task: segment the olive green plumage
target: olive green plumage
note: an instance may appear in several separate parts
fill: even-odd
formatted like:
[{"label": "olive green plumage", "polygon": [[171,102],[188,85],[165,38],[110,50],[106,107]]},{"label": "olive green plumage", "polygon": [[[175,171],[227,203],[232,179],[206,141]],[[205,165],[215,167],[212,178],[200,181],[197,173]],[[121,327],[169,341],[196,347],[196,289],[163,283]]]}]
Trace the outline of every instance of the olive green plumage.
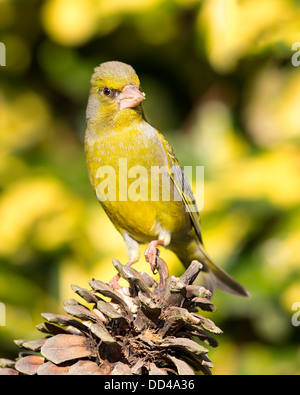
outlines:
[{"label": "olive green plumage", "polygon": [[[175,252],[186,268],[194,258],[205,266],[199,281],[212,290],[217,286],[226,291],[242,296],[249,296],[248,291],[209,258],[202,245],[200,218],[192,191],[176,157],[171,147],[164,137],[144,119],[141,102],[146,96],[140,90],[140,82],[133,68],[126,64],[114,61],[104,63],[96,68],[91,80],[91,88],[87,110],[87,126],[85,138],[85,147],[87,166],[91,183],[98,199],[117,230],[123,235],[131,265],[139,259],[139,244],[157,241],[154,248],[158,243]],[[160,176],[155,184],[150,182],[154,170],[160,168]],[[103,180],[108,179],[113,183],[104,188]],[[155,196],[151,195],[153,188],[158,192]],[[139,185],[138,192],[134,194],[136,187],[136,181]],[[169,199],[163,198],[169,195]]]}]

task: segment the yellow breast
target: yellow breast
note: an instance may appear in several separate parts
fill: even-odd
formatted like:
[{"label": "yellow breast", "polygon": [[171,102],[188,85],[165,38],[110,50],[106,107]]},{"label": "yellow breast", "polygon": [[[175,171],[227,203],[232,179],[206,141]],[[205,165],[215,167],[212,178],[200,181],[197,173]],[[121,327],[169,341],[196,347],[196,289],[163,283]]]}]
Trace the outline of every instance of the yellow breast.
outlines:
[{"label": "yellow breast", "polygon": [[191,228],[191,224],[188,213],[185,211],[185,207],[168,173],[167,159],[164,149],[153,128],[145,122],[143,128],[122,129],[122,133],[112,132],[103,133],[87,132],[85,146],[89,176],[97,197],[113,223],[119,231],[126,231],[135,239],[141,242],[148,242],[156,238],[164,229],[172,233],[172,239],[188,233]]}]

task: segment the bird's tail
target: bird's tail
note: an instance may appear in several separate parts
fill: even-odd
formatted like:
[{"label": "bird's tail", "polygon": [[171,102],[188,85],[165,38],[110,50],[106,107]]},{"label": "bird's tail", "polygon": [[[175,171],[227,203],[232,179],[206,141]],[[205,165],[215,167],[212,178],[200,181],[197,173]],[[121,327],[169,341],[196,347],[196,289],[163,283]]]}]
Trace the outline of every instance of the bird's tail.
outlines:
[{"label": "bird's tail", "polygon": [[198,245],[197,251],[193,255],[193,259],[196,259],[204,265],[204,269],[198,276],[195,282],[214,292],[215,288],[217,287],[226,292],[240,296],[245,297],[250,297],[250,294],[246,288],[244,287],[221,268],[211,259],[201,245]]}]

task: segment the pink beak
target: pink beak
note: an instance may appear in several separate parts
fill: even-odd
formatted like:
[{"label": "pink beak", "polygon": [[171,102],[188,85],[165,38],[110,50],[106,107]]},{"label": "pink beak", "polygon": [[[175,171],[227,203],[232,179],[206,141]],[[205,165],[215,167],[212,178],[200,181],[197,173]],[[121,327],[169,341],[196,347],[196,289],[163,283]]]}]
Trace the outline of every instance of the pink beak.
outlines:
[{"label": "pink beak", "polygon": [[141,92],[136,86],[132,85],[126,85],[122,90],[122,91],[119,95],[118,102],[119,100],[119,106],[120,110],[127,108],[131,108],[136,107],[139,103],[145,99],[145,93]]}]

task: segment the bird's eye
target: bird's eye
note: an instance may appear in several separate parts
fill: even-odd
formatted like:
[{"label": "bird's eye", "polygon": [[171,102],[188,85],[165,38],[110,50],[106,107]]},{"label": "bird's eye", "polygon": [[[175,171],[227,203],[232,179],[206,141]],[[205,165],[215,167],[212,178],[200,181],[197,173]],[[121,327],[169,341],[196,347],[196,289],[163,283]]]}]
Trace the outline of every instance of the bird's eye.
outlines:
[{"label": "bird's eye", "polygon": [[109,87],[104,87],[106,88],[103,88],[103,94],[106,96],[110,96],[112,92],[111,89],[107,88]]}]

